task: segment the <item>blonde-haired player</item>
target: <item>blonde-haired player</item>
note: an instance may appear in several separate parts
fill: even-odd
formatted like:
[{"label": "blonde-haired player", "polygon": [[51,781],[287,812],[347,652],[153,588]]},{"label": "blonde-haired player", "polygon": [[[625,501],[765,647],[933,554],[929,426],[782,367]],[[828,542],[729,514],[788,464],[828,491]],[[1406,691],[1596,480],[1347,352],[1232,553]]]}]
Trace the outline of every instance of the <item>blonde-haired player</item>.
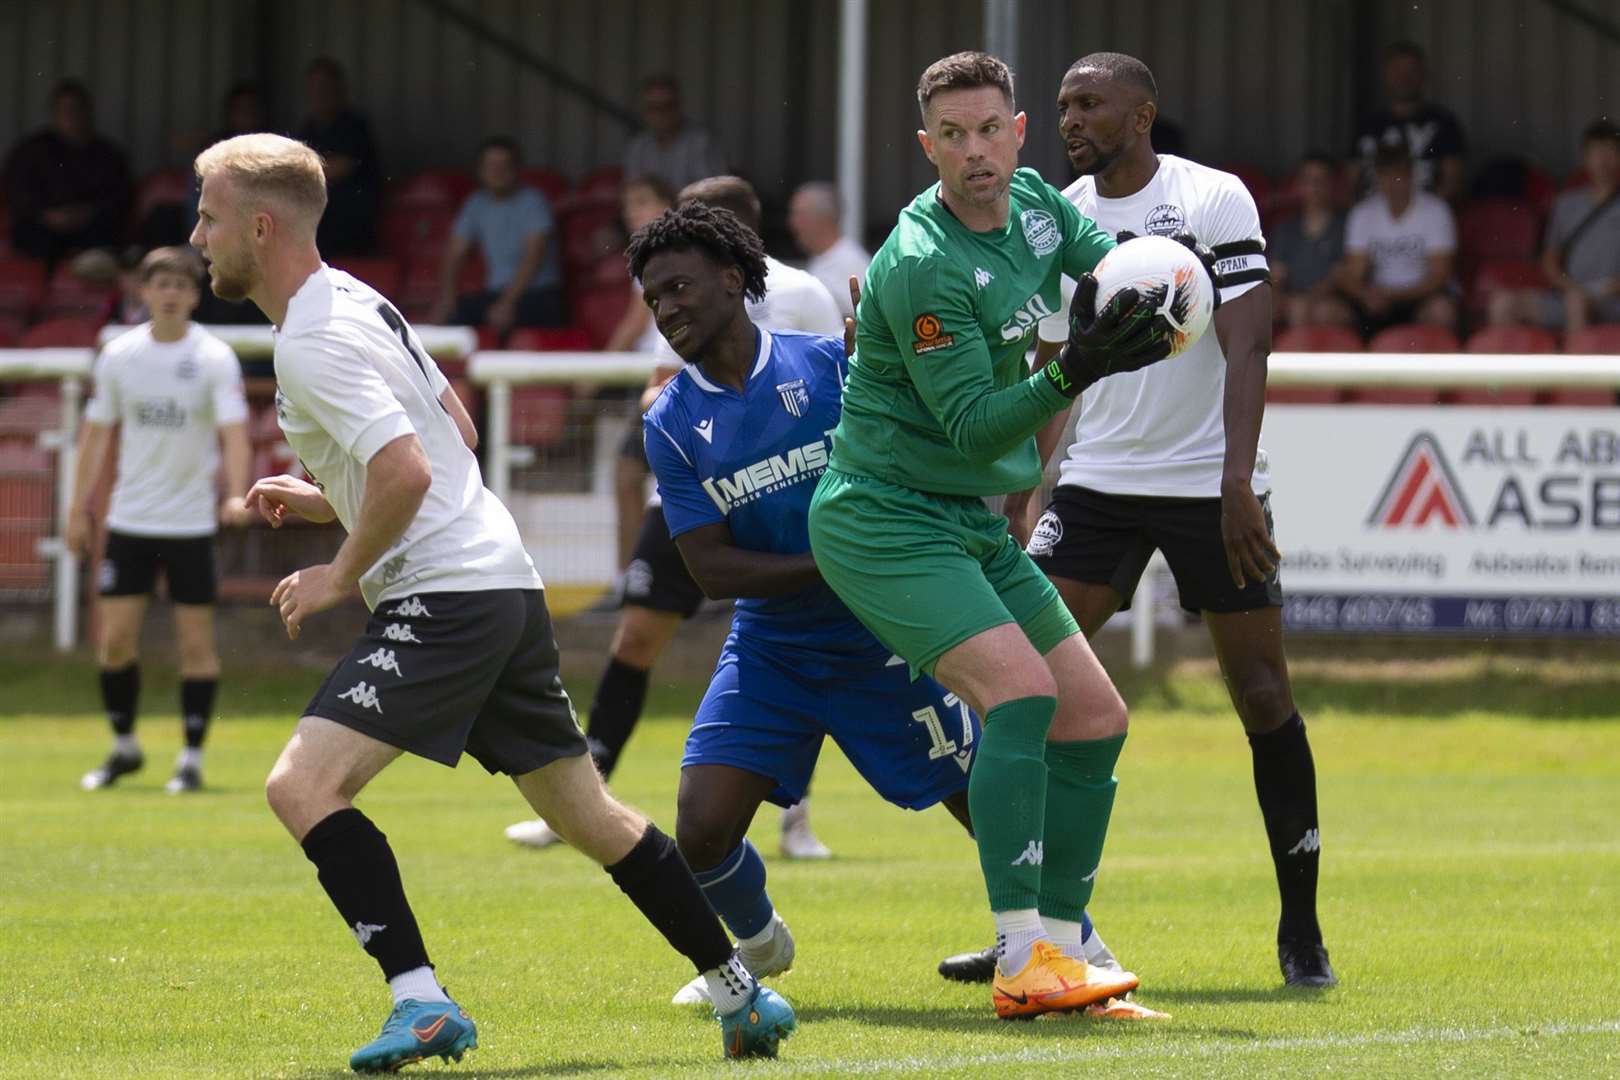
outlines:
[{"label": "blonde-haired player", "polygon": [[510,775],[524,796],[575,848],[600,862],[654,925],[697,967],[712,990],[729,1056],[770,1054],[795,1024],[789,1005],[750,976],[670,838],[608,794],[593,766],[558,673],[558,653],[540,582],[507,509],[482,485],[471,420],[416,335],[389,302],[363,283],[322,263],[314,238],[326,197],[320,159],[307,145],[275,135],[247,135],[216,144],[198,157],[199,222],[191,240],[208,258],[214,293],[226,299],[250,298],[275,325],[278,423],[317,484],[282,475],[257,482],[246,503],[276,526],[292,513],[313,521],[339,520],[349,535],[330,563],[305,568],[283,579],[271,596],[290,635],[359,588],[372,614],[364,633],[316,693],[266,782],[269,805],[316,866],[321,884],[363,948],[379,962],[396,1004],[378,1037],[350,1057],[359,1071],[387,1070],[428,1056],[458,1057],[476,1045],[476,1025],[444,992],[434,974],[387,839],[350,800],[404,750],[452,767],[466,751],[490,771]]},{"label": "blonde-haired player", "polygon": [[[169,247],[148,252],[139,267],[140,293],[151,319],[111,341],[100,354],[79,448],[66,539],[81,559],[89,554],[94,527],[89,504],[104,465],[115,424],[120,426],[119,450],[108,512],[106,550],[98,571],[99,611],[97,648],[103,706],[116,740],[108,759],[80,780],[86,791],[107,788],[145,764],[134,731],[140,684],[139,637],[158,572],[162,568],[173,605],[179,657],[180,707],[185,745],[165,789],[173,795],[200,789],[202,750],[213,710],[220,667],[214,636],[215,567],[214,537],[219,524],[240,525],[248,520],[241,496],[248,484],[251,456],[240,367],[232,348],[189,320],[199,301],[201,267],[188,249]],[[222,459],[228,498],[217,498]]]}]

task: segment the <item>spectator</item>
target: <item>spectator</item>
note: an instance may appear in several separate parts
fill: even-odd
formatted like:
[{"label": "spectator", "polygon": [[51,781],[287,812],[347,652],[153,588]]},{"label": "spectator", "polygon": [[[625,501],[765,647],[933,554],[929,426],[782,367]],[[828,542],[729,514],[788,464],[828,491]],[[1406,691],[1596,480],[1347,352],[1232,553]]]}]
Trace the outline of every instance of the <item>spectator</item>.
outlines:
[{"label": "spectator", "polygon": [[274,131],[258,84],[250,80],[235,82],[227,91],[222,107],[222,127],[208,138],[207,146],[238,135]]},{"label": "spectator", "polygon": [[1591,323],[1620,323],[1620,126],[1605,118],[1592,122],[1583,132],[1582,151],[1588,185],[1561,194],[1553,206],[1541,259],[1542,270],[1554,289],[1503,290],[1490,297],[1490,320],[1495,324],[1529,323],[1550,329],[1581,330]]},{"label": "spectator", "polygon": [[1300,200],[1300,213],[1271,230],[1267,245],[1273,285],[1279,298],[1279,312],[1288,325],[1354,325],[1354,314],[1335,289],[1335,271],[1344,254],[1345,217],[1335,205],[1335,181],[1338,165],[1330,156],[1318,152],[1306,156],[1296,172],[1295,190]]},{"label": "spectator", "polygon": [[1374,158],[1378,148],[1399,138],[1409,147],[1419,187],[1455,204],[1463,194],[1465,138],[1456,116],[1444,107],[1425,100],[1426,60],[1423,48],[1411,42],[1399,42],[1387,48],[1382,72],[1387,107],[1364,118],[1357,129],[1352,152],[1360,167],[1359,188],[1365,191],[1373,185]]},{"label": "spectator", "polygon": [[644,129],[629,140],[625,150],[624,172],[627,177],[657,175],[674,191],[695,181],[727,172],[724,160],[710,133],[683,117],[678,84],[672,75],[655,75],[645,80],[641,86],[640,108]]},{"label": "spectator", "polygon": [[70,79],[59,82],[52,92],[49,126],[19,141],[12,150],[4,172],[10,207],[12,244],[20,253],[54,262],[67,255],[93,248],[112,248],[121,241],[133,190],[124,150],[94,131],[92,98],[80,81]]},{"label": "spectator", "polygon": [[[514,326],[551,327],[567,322],[552,210],[546,196],[536,189],[519,183],[519,151],[516,143],[506,136],[488,137],[480,146],[477,169],[480,188],[467,198],[453,224],[444,263],[440,298],[432,313],[432,322],[490,326],[502,335]],[[456,297],[461,266],[475,244],[482,255],[487,271],[483,290]]]},{"label": "spectator", "polygon": [[380,165],[368,120],[349,106],[346,76],[340,64],[328,57],[314,59],[306,71],[306,92],[309,110],[297,137],[322,155],[327,178],[328,205],[319,225],[317,243],[326,257],[369,253],[374,248],[381,203],[382,186]]},{"label": "spectator", "polygon": [[793,195],[789,205],[788,224],[798,246],[808,257],[807,270],[824,284],[833,297],[843,315],[849,317],[854,315],[848,284],[849,277],[863,278],[872,257],[858,242],[842,234],[840,200],[836,188],[827,183],[813,182],[802,185]]},{"label": "spectator", "polygon": [[1380,143],[1375,161],[1375,192],[1354,207],[1346,223],[1345,257],[1338,270],[1339,288],[1359,310],[1364,332],[1370,334],[1389,326],[1414,321],[1455,331],[1457,308],[1450,291],[1456,240],[1455,223],[1449,206],[1438,196],[1416,189],[1412,154],[1403,141]]},{"label": "spectator", "polygon": [[[631,235],[672,207],[675,199],[675,192],[656,175],[634,177],[625,183],[621,192],[621,214],[626,235]],[[662,339],[653,322],[650,311],[641,299],[639,284],[632,279],[633,299],[605,345],[605,351],[657,352]],[[636,434],[639,454],[639,429]]]}]

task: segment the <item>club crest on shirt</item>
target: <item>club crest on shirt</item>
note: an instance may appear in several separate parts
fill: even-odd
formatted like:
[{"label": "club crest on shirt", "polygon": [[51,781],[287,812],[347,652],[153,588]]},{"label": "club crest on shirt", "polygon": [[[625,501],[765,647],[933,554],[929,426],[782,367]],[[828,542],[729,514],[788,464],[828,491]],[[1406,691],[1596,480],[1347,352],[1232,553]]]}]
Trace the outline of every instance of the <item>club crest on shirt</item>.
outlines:
[{"label": "club crest on shirt", "polygon": [[1144,221],[1146,232],[1151,235],[1172,236],[1185,230],[1186,224],[1185,214],[1180,207],[1169,203],[1159,205],[1149,212]]},{"label": "club crest on shirt", "polygon": [[196,378],[200,372],[200,366],[195,359],[188,357],[179,361],[176,368],[176,377],[182,380],[190,380]]},{"label": "club crest on shirt", "polygon": [[1052,214],[1042,209],[1030,209],[1022,212],[1020,220],[1027,243],[1034,254],[1040,258],[1053,254],[1062,243],[1061,229]]},{"label": "club crest on shirt", "polygon": [[1025,552],[1032,557],[1043,557],[1051,554],[1057,542],[1061,540],[1063,533],[1062,520],[1054,510],[1046,510],[1034,526]]},{"label": "club crest on shirt", "polygon": [[799,378],[777,385],[776,389],[780,396],[784,407],[794,417],[803,417],[810,406],[810,397],[805,379]]}]

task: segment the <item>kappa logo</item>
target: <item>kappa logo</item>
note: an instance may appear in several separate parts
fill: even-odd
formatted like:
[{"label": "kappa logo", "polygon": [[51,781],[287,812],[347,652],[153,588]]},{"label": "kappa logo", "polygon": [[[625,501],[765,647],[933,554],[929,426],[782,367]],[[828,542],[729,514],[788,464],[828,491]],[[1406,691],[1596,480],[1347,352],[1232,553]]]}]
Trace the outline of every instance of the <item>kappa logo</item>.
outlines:
[{"label": "kappa logo", "polygon": [[1032,252],[1038,257],[1046,257],[1057,251],[1062,242],[1063,236],[1057,221],[1049,212],[1039,209],[1030,209],[1022,212],[1020,220],[1026,240]]},{"label": "kappa logo", "polygon": [[421,644],[420,639],[415,636],[410,623],[390,623],[383,632],[383,639],[396,642]]},{"label": "kappa logo", "polygon": [[397,605],[389,614],[393,616],[399,616],[409,618],[428,618],[432,616],[419,597],[413,596]]},{"label": "kappa logo", "polygon": [[1043,865],[1044,841],[1028,841],[1026,849],[1016,858],[1011,862],[1011,866],[1017,866],[1025,864],[1039,866]]},{"label": "kappa logo", "polygon": [[1081,879],[1084,882],[1093,882],[1095,881],[1100,870],[1100,864]]},{"label": "kappa logo", "polygon": [[406,556],[402,554],[386,562],[383,566],[383,579],[384,585],[391,584],[399,578],[403,571],[406,561]]},{"label": "kappa logo", "polygon": [[707,443],[712,444],[713,424],[713,418],[706,418],[693,426],[693,430]]},{"label": "kappa logo", "polygon": [[278,388],[275,393],[274,402],[274,407],[277,415],[278,421],[285,421],[287,417],[288,401],[283,392]]},{"label": "kappa logo", "polygon": [[981,267],[976,267],[974,275],[974,279],[977,286],[982,289],[988,286],[994,279],[993,274]]},{"label": "kappa logo", "polygon": [[376,687],[361,680],[353,687],[337,696],[341,700],[348,700],[362,708],[373,709],[381,715],[383,711],[380,705],[380,699]]},{"label": "kappa logo", "polygon": [[1319,851],[1321,847],[1318,829],[1312,828],[1306,832],[1299,842],[1287,851],[1287,855],[1311,854]]},{"label": "kappa logo", "polygon": [[1170,236],[1185,230],[1186,224],[1185,214],[1180,207],[1169,203],[1159,205],[1149,212],[1144,221],[1146,232],[1151,235]]},{"label": "kappa logo", "polygon": [[358,663],[375,667],[381,670],[387,671],[402,678],[402,672],[397,662],[395,651],[391,649],[378,648],[370,655],[358,661]]},{"label": "kappa logo", "polygon": [[1474,526],[1475,517],[1437,440],[1430,432],[1419,432],[1407,447],[1366,522],[1370,526],[1397,528],[1404,526],[1421,528],[1434,519],[1450,529]]},{"label": "kappa logo", "polygon": [[351,929],[351,931],[361,946],[367,945],[373,936],[386,930],[387,926],[383,924],[368,924],[358,920]]},{"label": "kappa logo", "polygon": [[810,407],[810,398],[806,380],[801,378],[777,385],[776,389],[787,411],[796,418],[803,417]]},{"label": "kappa logo", "polygon": [[1055,510],[1047,510],[1041,516],[1032,531],[1030,539],[1025,552],[1032,557],[1045,557],[1051,554],[1057,543],[1061,541],[1064,532],[1061,518]]}]

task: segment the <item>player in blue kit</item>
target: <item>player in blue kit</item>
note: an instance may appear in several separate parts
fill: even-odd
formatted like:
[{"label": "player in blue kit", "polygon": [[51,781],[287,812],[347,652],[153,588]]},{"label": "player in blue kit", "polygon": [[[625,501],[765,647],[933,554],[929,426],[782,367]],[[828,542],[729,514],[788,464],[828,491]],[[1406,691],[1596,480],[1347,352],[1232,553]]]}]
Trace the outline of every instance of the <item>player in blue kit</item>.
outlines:
[{"label": "player in blue kit", "polygon": [[[762,801],[788,806],[803,796],[824,737],[830,735],[877,792],[895,805],[919,810],[943,801],[965,825],[967,774],[979,732],[978,719],[931,678],[917,679],[868,633],[821,579],[810,551],[807,523],[810,498],[827,462],[830,430],[838,423],[846,349],[837,337],[761,330],[748,317],[744,304],[765,294],[764,252],[758,237],[727,210],[694,203],[663,215],[631,238],[629,261],[661,333],[686,363],[644,417],[646,445],[671,533],[696,581],[710,597],[738,599],[733,626],[685,747],[677,813],[677,843],[713,906],[738,940],[742,961],[756,977],[780,973],[793,963],[794,940],[765,892],[765,865],[745,834]],[[700,979],[677,994],[677,1002],[701,1000]]]}]

